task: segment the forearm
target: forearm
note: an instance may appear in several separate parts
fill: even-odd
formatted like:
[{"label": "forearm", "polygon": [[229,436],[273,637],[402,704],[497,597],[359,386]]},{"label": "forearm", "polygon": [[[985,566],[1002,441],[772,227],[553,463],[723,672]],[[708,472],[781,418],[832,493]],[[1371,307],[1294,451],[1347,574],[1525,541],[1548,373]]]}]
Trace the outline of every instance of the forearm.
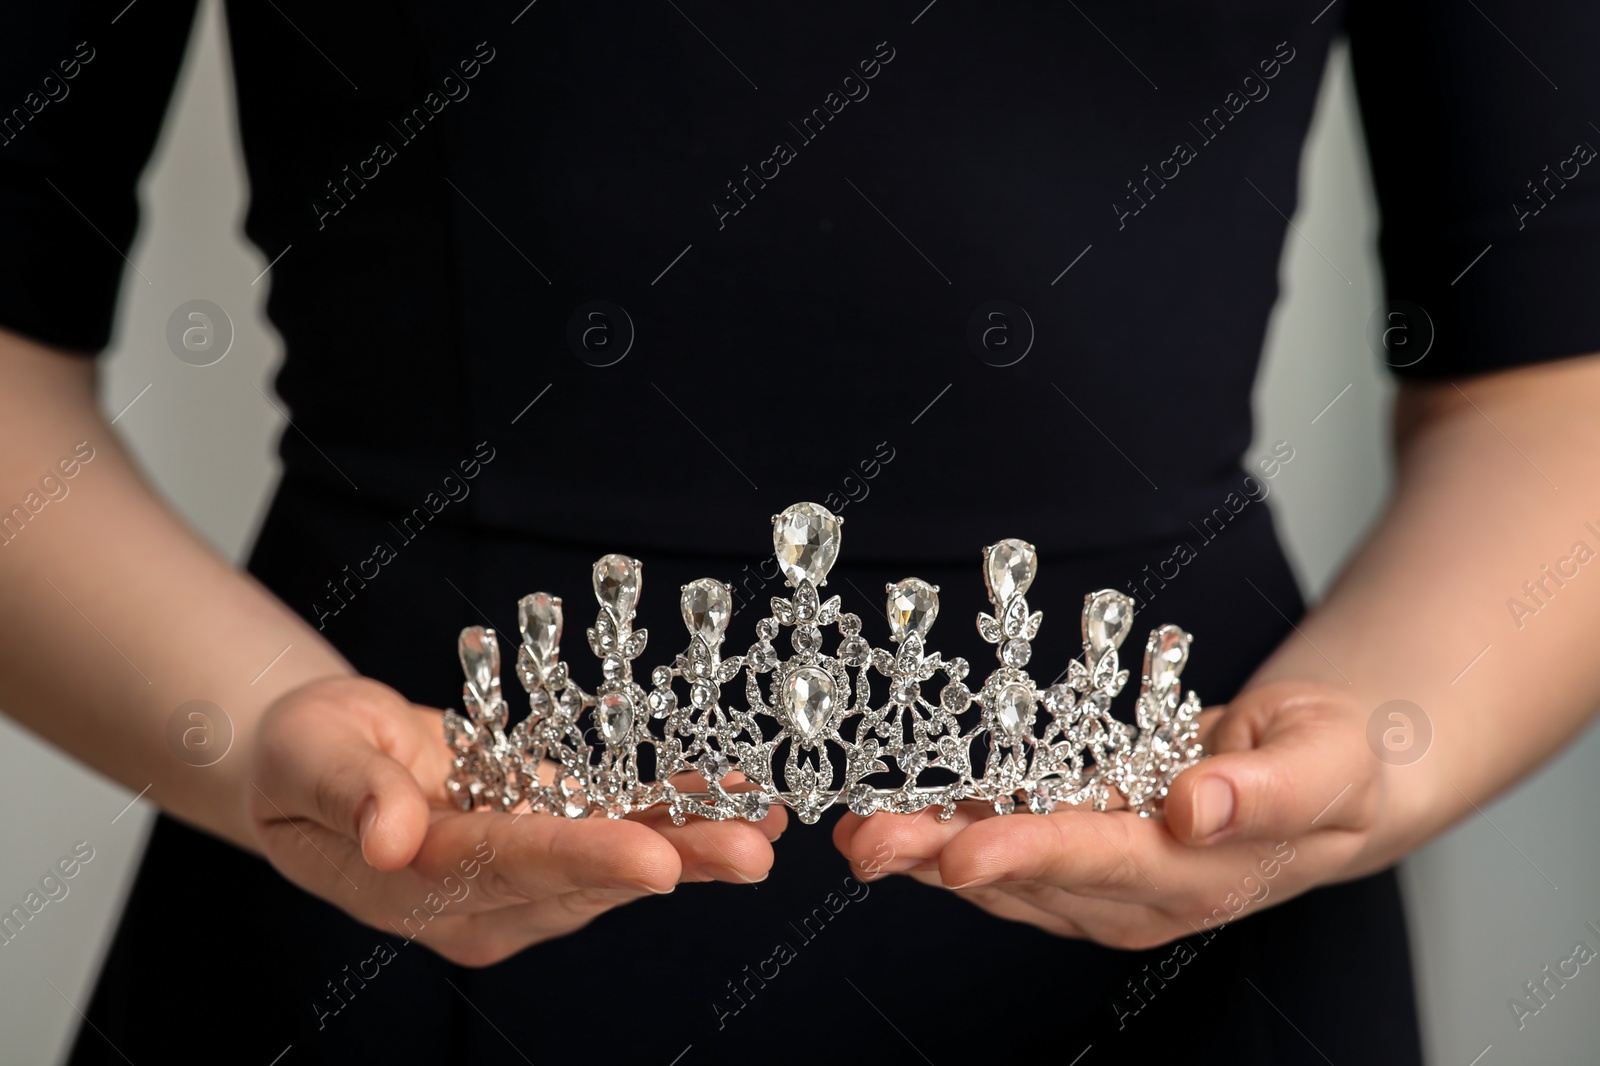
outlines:
[{"label": "forearm", "polygon": [[[259,584],[230,565],[182,524],[148,487],[94,404],[91,367],[0,332],[0,520],[0,577],[0,708],[42,737],[136,792],[150,786],[146,796],[177,817],[245,846],[255,847],[245,810],[250,750],[258,718],[275,697],[314,678],[352,672],[330,645]],[[231,751],[212,766],[193,766],[168,744],[168,722],[178,706],[191,700],[209,700],[229,717],[234,733]],[[94,456],[67,479],[56,464],[84,441]]]},{"label": "forearm", "polygon": [[[1417,705],[1432,725],[1431,748],[1416,763],[1384,766],[1389,816],[1374,835],[1369,864],[1390,862],[1523,776],[1575,734],[1600,704],[1600,658],[1591,645],[1600,631],[1600,566],[1579,565],[1600,551],[1600,356],[1594,356],[1462,382],[1404,389],[1398,411],[1398,480],[1387,511],[1327,596],[1259,670],[1254,681],[1310,677],[1348,688],[1365,707],[1401,698]],[[1513,599],[1537,612],[1513,611]]]}]

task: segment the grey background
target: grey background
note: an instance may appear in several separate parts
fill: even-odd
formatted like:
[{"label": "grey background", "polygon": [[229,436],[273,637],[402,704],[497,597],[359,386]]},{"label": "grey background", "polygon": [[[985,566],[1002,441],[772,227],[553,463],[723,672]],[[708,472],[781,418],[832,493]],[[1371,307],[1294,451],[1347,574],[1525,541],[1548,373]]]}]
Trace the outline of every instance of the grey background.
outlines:
[{"label": "grey background", "polygon": [[[220,8],[208,0],[153,167],[142,184],[145,221],[125,283],[117,343],[105,361],[101,401],[165,496],[224,553],[238,559],[250,541],[278,473],[273,448],[284,418],[265,397],[282,348],[263,318],[267,257],[242,239],[244,192]],[[1585,971],[1518,1033],[1506,1001],[1545,966],[1569,955],[1580,937],[1600,947],[1582,923],[1600,920],[1600,843],[1590,821],[1600,790],[1590,767],[1600,752],[1600,730],[1594,729],[1546,769],[1403,864],[1429,1061],[1440,1066],[1594,1062],[1600,1037],[1600,978]],[[1392,388],[1365,342],[1365,324],[1377,302],[1375,217],[1346,59],[1341,51],[1329,70],[1302,172],[1302,203],[1283,253],[1283,298],[1274,315],[1256,401],[1258,431],[1251,458],[1283,438],[1295,447],[1295,458],[1273,483],[1272,507],[1305,590],[1319,594],[1378,511],[1389,485],[1386,414]],[[0,904],[19,902],[54,862],[84,840],[96,850],[63,900],[48,905],[17,940],[0,948],[0,1060],[44,1064],[64,1057],[147,833],[152,810],[129,791],[98,778],[0,717]],[[174,357],[165,344],[167,318],[180,303],[207,299],[228,310],[237,333],[230,354],[214,367],[195,368]],[[171,936],[197,936],[222,923],[264,927],[268,917],[237,912],[203,869],[191,878],[192,920]],[[177,1019],[186,992],[171,989]],[[1086,1066],[1116,1049],[1096,1048]],[[262,1048],[263,1064],[282,1049]]]}]

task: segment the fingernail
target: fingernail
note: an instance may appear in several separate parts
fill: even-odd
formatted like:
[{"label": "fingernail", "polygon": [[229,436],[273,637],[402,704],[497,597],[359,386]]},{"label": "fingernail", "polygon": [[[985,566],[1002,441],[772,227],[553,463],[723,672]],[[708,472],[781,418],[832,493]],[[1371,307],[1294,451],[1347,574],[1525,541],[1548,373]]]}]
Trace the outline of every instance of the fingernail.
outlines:
[{"label": "fingernail", "polygon": [[1193,796],[1194,814],[1192,837],[1197,840],[1203,840],[1223,830],[1232,819],[1235,803],[1233,789],[1227,780],[1218,776],[1208,776],[1196,785]]},{"label": "fingernail", "polygon": [[625,903],[639,899],[641,895],[654,890],[642,885],[625,887],[611,888],[598,887],[589,889],[588,893],[596,900],[608,902]]},{"label": "fingernail", "polygon": [[948,889],[952,891],[974,887],[978,887],[991,882],[995,880],[994,875],[985,875],[957,884],[944,886]]},{"label": "fingernail", "polygon": [[358,812],[358,839],[364,845],[376,820],[378,809],[376,798],[369,796],[363,802]]},{"label": "fingernail", "polygon": [[887,861],[869,860],[862,860],[858,865],[865,875],[864,880],[873,880],[894,874],[907,872],[925,865],[927,860],[913,857],[896,857]]},{"label": "fingernail", "polygon": [[706,864],[701,867],[699,872],[710,879],[723,882],[739,884],[758,884],[766,880],[770,874],[770,870],[758,878],[751,878],[744,873],[730,866],[719,864]]}]

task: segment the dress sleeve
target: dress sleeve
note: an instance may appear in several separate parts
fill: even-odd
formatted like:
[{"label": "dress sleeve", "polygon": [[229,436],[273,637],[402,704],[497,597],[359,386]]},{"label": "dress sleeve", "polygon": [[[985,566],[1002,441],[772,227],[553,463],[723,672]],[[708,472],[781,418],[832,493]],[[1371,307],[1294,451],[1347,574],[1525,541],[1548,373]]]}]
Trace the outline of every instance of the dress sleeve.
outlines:
[{"label": "dress sleeve", "polygon": [[1600,121],[1600,66],[1593,53],[1600,36],[1600,4],[1582,0],[1522,6],[1505,0],[1353,0],[1346,22],[1381,217],[1379,246],[1390,305],[1415,343],[1390,349],[1384,356],[1402,377],[1440,377],[1488,371],[1600,350],[1600,128],[1589,120]]},{"label": "dress sleeve", "polygon": [[15,5],[0,36],[0,327],[70,351],[94,354],[108,344],[119,283],[138,221],[137,182],[150,156],[185,49],[196,6],[191,2],[94,3],[53,0],[47,3]]}]

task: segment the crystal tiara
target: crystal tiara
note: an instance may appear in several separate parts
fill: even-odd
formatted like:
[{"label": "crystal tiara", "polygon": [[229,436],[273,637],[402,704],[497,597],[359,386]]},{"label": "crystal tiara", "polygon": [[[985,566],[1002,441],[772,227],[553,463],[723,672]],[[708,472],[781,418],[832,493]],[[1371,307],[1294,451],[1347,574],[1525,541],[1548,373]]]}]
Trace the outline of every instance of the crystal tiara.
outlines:
[{"label": "crystal tiara", "polygon": [[[671,664],[654,667],[648,690],[634,678],[632,663],[644,652],[648,631],[632,627],[641,587],[641,562],[621,554],[606,555],[593,566],[593,588],[601,609],[586,641],[601,663],[602,682],[592,695],[575,684],[558,653],[564,619],[561,599],[539,591],[520,600],[516,674],[529,695],[531,714],[508,728],[497,635],[485,626],[466,627],[459,637],[466,714],[446,711],[443,730],[455,760],[447,788],[462,809],[530,809],[573,818],[599,813],[614,817],[662,804],[680,825],[689,817],[761,819],[777,801],[811,824],[837,801],[858,814],[915,812],[935,805],[946,819],[960,800],[981,800],[1006,815],[1021,801],[1034,813],[1049,813],[1059,802],[1105,810],[1114,791],[1143,816],[1154,812],[1176,775],[1203,756],[1197,737],[1198,695],[1179,696],[1192,637],[1172,624],[1153,629],[1146,645],[1134,728],[1111,716],[1111,704],[1130,678],[1117,653],[1133,623],[1133,602],[1119,591],[1101,590],[1084,597],[1082,658],[1069,662],[1064,681],[1041,690],[1026,670],[1042,618],[1024,599],[1038,569],[1034,546],[1012,538],[984,549],[984,574],[994,614],[978,614],[979,635],[996,649],[998,664],[975,692],[965,682],[970,664],[925,649],[938,609],[938,588],[913,576],[886,587],[890,648],[874,648],[862,635],[862,619],[818,593],[838,555],[843,520],[815,503],[799,503],[772,518],[776,560],[793,595],[774,598],[746,654],[725,657],[722,649],[734,602],[726,584],[704,577],[681,587],[680,605],[690,644]],[[840,636],[834,652],[825,652],[823,628],[832,626]],[[782,657],[774,643],[786,628],[793,654]],[[938,673],[947,679],[931,699],[923,689]],[[880,696],[872,688],[874,671],[886,681]],[[742,673],[743,691],[723,692]],[[725,780],[737,770],[749,784]]]}]

